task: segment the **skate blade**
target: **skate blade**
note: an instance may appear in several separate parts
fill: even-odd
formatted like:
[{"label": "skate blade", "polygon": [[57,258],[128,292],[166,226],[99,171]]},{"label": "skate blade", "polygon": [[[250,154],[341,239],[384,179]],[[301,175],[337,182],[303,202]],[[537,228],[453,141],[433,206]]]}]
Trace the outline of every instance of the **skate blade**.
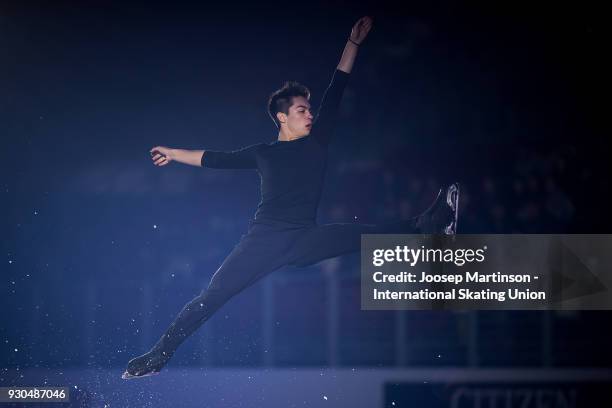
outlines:
[{"label": "skate blade", "polygon": [[141,375],[133,375],[126,371],[122,374],[121,378],[127,380],[133,379],[136,378],[140,378],[157,375],[159,374],[159,371],[153,371],[149,373]]},{"label": "skate blade", "polygon": [[453,211],[454,215],[453,220],[450,225],[445,228],[445,235],[455,235],[457,231],[458,215],[459,193],[459,183],[454,183],[447,189],[447,203]]}]

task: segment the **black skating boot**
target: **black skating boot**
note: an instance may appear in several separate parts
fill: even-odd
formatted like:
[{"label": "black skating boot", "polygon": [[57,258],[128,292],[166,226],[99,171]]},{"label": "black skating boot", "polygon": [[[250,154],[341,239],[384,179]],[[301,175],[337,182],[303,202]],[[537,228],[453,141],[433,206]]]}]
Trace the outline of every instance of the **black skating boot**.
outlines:
[{"label": "black skating boot", "polygon": [[158,348],[153,348],[152,350],[145,354],[129,361],[126,371],[123,373],[122,378],[125,379],[139,378],[158,374],[170,359],[172,355],[162,351]]}]

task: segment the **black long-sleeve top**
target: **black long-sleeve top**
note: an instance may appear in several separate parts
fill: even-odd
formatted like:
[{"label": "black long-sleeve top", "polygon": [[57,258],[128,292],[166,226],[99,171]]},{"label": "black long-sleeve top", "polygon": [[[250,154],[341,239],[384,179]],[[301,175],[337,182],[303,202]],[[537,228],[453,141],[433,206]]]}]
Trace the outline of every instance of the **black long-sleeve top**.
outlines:
[{"label": "black long-sleeve top", "polygon": [[309,225],[315,224],[318,205],[321,193],[327,158],[327,147],[333,134],[338,108],[349,74],[337,69],[325,93],[309,135],[295,140],[256,144],[231,152],[223,152],[206,150],[202,158],[202,167],[221,169],[257,169],[261,180],[261,199],[254,217],[254,222],[276,222]]}]

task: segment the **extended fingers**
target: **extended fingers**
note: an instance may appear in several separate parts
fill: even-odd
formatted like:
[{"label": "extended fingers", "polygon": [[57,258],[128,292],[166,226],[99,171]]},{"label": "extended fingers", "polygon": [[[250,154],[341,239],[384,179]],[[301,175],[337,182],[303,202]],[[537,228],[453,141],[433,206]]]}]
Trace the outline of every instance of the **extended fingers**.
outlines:
[{"label": "extended fingers", "polygon": [[363,16],[365,17],[360,18],[357,24],[360,26],[371,26],[372,22],[372,18],[368,16]]},{"label": "extended fingers", "polygon": [[372,19],[369,17],[364,17],[362,20],[361,24],[363,28],[368,32],[372,25]]},{"label": "extended fingers", "polygon": [[352,32],[359,40],[363,40],[369,32],[372,26],[372,20],[370,16],[366,16],[359,19],[356,23],[354,27]]}]

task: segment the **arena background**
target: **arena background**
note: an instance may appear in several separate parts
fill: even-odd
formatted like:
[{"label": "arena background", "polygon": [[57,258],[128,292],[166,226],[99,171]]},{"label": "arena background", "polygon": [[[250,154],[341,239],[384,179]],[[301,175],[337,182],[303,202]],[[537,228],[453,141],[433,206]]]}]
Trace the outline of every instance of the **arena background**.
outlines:
[{"label": "arena background", "polygon": [[152,407],[170,406],[243,407],[336,406],[519,407],[522,395],[531,395],[530,407],[603,406],[610,403],[610,313],[602,311],[526,312],[368,312],[359,310],[359,255],[336,258],[309,268],[279,270],[235,298],[184,344],[162,375],[129,383],[119,379],[128,360],[149,348],[184,304],[199,292],[244,232],[259,200],[256,172],[207,170],[176,164],[157,169],[150,161],[149,149],[156,145],[196,149],[228,150],[276,139],[275,128],[266,113],[266,97],[288,79],[309,85],[316,106],[326,88],[352,24],[363,14],[374,17],[374,28],[360,52],[343,101],[319,214],[319,222],[382,222],[415,215],[427,207],[441,183],[457,179],[462,187],[459,233],[612,233],[609,211],[609,65],[606,60],[610,30],[601,7],[594,2],[577,5],[440,1],[405,3],[331,1],[271,4],[109,3],[0,4],[0,125],[3,153],[0,163],[2,249],[0,299],[0,386],[71,386],[73,406]]}]

